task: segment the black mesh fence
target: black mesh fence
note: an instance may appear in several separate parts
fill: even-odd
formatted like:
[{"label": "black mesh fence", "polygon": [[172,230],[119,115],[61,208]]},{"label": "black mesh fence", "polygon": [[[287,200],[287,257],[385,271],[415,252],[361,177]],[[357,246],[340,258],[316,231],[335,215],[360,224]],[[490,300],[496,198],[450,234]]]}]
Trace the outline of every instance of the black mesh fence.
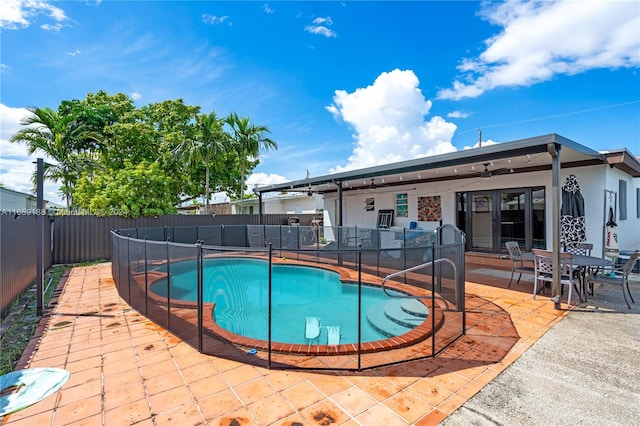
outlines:
[{"label": "black mesh fence", "polygon": [[358,370],[433,356],[464,334],[464,236],[456,227],[441,227],[434,233],[336,227],[261,225],[217,225],[136,229],[123,229],[113,233],[113,274],[119,294],[135,309],[202,352],[275,368],[343,369]]}]

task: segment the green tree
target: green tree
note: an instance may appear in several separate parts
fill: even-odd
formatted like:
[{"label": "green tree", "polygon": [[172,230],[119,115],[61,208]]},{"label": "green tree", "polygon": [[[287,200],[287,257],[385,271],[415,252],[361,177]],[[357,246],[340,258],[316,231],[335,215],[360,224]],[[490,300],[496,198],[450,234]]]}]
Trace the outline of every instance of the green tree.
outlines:
[{"label": "green tree", "polygon": [[238,195],[241,201],[241,210],[243,209],[243,205],[245,185],[244,183],[248,172],[247,167],[247,163],[251,158],[256,159],[254,165],[258,164],[257,159],[262,150],[277,149],[277,143],[266,136],[270,131],[266,126],[252,124],[248,117],[240,117],[235,113],[231,113],[224,121],[230,126],[234,142],[233,147],[238,156],[241,163],[240,187]]},{"label": "green tree", "polygon": [[214,111],[209,114],[201,114],[196,117],[196,137],[189,143],[185,143],[180,146],[180,153],[186,161],[193,166],[197,167],[203,165],[205,169],[205,198],[206,212],[209,212],[210,195],[211,193],[210,176],[212,167],[217,170],[222,169],[224,159],[227,154],[227,146],[228,136],[223,129],[223,121],[218,117]]},{"label": "green tree", "polygon": [[[170,100],[148,105],[138,109],[129,109],[125,98],[117,101],[118,110],[112,115],[100,113],[98,118],[113,117],[105,128],[105,140],[100,153],[100,161],[102,168],[94,174],[85,174],[76,192],[78,206],[95,214],[120,214],[133,217],[137,214],[146,215],[166,214],[172,212],[181,201],[180,195],[194,193],[194,170],[176,155],[179,146],[191,146],[196,139],[196,119],[200,107],[185,105],[182,100]],[[163,183],[142,170],[144,167],[157,172]],[[96,103],[110,107],[112,98],[104,97]],[[114,184],[120,185],[117,189]]]},{"label": "green tree", "polygon": [[65,197],[68,209],[73,203],[72,195],[74,191],[75,183],[83,171],[94,166],[90,156],[79,154],[90,146],[101,142],[101,135],[88,126],[73,113],[60,113],[50,108],[30,108],[30,114],[21,120],[20,125],[27,126],[11,137],[10,142],[26,143],[29,155],[40,151],[58,164],[52,164],[45,162],[44,173],[44,178],[52,181],[61,183],[61,191]]},{"label": "green tree", "polygon": [[90,213],[99,216],[119,215],[125,217],[152,216],[166,214],[176,214],[178,198],[171,188],[175,186],[176,177],[171,176],[164,171],[158,162],[149,162],[145,160],[136,165],[126,160],[123,168],[114,172],[107,173],[101,172],[89,179],[85,176],[79,180],[76,191],[76,197],[79,205]]}]

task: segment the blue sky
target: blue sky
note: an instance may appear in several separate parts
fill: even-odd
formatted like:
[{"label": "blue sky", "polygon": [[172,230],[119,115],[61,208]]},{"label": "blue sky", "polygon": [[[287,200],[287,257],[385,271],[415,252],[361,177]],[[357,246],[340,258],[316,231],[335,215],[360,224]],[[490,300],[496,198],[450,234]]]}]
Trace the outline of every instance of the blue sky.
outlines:
[{"label": "blue sky", "polygon": [[[640,156],[640,1],[598,2],[513,1],[507,2],[410,1],[343,2],[77,1],[6,0],[1,3],[0,182],[10,188],[29,193],[33,161],[22,146],[7,143],[29,106],[56,108],[63,100],[82,99],[90,92],[126,93],[140,106],[176,98],[222,116],[232,111],[267,126],[280,149],[265,153],[248,184],[265,184],[305,178],[308,169],[311,176],[464,149],[475,145],[481,128],[483,143],[497,143],[555,132],[597,150],[625,148]],[[46,198],[59,203],[56,185],[45,185]]]}]

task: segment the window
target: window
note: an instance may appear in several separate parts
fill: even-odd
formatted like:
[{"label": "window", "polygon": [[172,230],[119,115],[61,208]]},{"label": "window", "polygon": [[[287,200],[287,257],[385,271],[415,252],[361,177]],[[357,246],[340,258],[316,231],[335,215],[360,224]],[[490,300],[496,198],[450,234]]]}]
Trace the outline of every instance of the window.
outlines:
[{"label": "window", "polygon": [[636,201],[637,217],[640,218],[640,188],[637,188],[636,191]]},{"label": "window", "polygon": [[396,195],[395,203],[396,209],[396,217],[408,217],[408,193],[400,193]]},{"label": "window", "polygon": [[620,209],[619,214],[619,220],[627,220],[627,182],[624,180],[619,180],[619,205]]}]

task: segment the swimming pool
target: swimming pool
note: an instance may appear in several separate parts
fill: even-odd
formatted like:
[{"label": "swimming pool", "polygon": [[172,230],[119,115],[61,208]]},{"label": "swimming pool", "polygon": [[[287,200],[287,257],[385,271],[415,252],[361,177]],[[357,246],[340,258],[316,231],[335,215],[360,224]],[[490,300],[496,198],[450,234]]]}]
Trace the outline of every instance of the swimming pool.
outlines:
[{"label": "swimming pool", "polygon": [[[295,344],[311,343],[305,338],[305,318],[309,316],[319,317],[321,321],[321,334],[314,343],[323,344],[327,342],[326,326],[338,325],[341,331],[340,344],[358,343],[358,284],[341,282],[339,273],[322,268],[298,265],[272,264],[272,341]],[[268,340],[268,312],[269,304],[268,281],[268,261],[245,257],[206,258],[203,263],[203,303],[216,303],[212,318],[219,327],[232,333],[258,340]],[[360,322],[362,329],[362,342],[370,342],[388,338],[391,334],[375,323],[383,319],[388,302],[399,300],[388,296],[378,286],[362,285],[362,306]],[[171,265],[171,278],[170,295],[172,300],[197,301],[197,272],[194,262],[178,262]],[[152,284],[151,289],[158,296],[167,297],[167,279],[162,279]],[[395,326],[390,328],[400,334],[411,330],[414,326]],[[405,295],[399,291],[389,290],[390,294]]]}]

